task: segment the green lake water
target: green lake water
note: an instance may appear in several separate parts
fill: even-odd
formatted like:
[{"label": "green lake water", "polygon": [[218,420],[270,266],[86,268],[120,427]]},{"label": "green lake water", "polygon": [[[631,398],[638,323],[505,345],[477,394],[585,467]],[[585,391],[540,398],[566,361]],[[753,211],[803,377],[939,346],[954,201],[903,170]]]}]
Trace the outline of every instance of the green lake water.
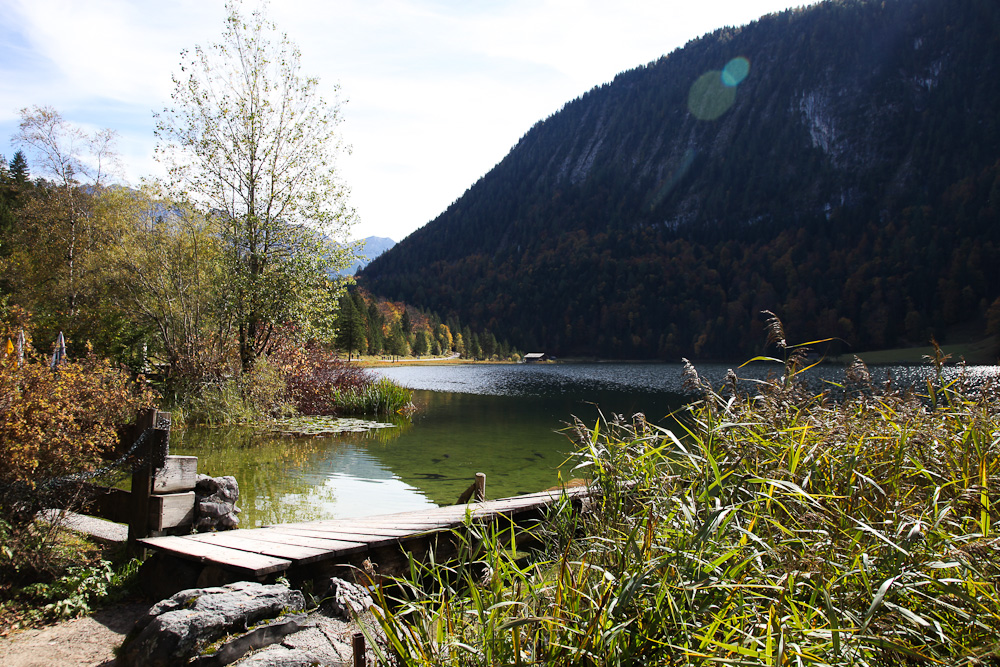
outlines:
[{"label": "green lake water", "polygon": [[[374,515],[452,504],[473,481],[476,472],[486,472],[489,499],[542,490],[559,484],[560,470],[564,479],[575,476],[567,457],[572,447],[562,430],[574,416],[593,426],[601,414],[643,412],[651,422],[669,426],[667,415],[691,398],[682,389],[681,367],[676,364],[558,364],[550,365],[491,365],[405,366],[377,371],[413,389],[417,410],[411,418],[398,420],[396,428],[332,436],[299,438],[261,433],[248,429],[188,428],[171,433],[170,454],[199,456],[199,473],[235,476],[240,486],[241,526],[250,527],[294,521]],[[727,366],[703,364],[698,371],[716,386],[721,385]],[[882,371],[917,382],[925,370],[900,367]],[[826,369],[816,382],[841,381],[839,369]],[[765,377],[768,369],[739,370],[741,377]],[[996,373],[995,367],[983,367],[982,373]]]}]

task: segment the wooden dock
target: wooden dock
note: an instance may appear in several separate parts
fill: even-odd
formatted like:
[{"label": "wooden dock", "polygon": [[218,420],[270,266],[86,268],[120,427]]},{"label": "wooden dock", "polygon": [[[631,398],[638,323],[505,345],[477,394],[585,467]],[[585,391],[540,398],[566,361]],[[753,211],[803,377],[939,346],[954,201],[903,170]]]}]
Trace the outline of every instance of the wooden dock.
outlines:
[{"label": "wooden dock", "polygon": [[363,562],[375,563],[380,574],[393,574],[406,563],[408,552],[418,556],[440,546],[437,537],[450,535],[452,530],[465,524],[468,515],[485,522],[502,520],[519,524],[541,517],[545,509],[565,495],[571,501],[579,501],[590,494],[587,487],[579,486],[500,499],[417,511],[349,519],[325,520],[179,536],[151,537],[139,540],[140,545],[171,557],[191,561],[224,573],[227,580],[263,580],[283,573],[295,579],[344,574],[344,570],[359,567]]}]

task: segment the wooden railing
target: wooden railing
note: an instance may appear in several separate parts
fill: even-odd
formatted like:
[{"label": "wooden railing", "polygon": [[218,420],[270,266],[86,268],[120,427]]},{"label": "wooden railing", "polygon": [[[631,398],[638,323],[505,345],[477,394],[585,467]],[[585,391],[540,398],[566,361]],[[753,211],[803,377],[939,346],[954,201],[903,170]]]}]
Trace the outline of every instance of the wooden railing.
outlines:
[{"label": "wooden railing", "polygon": [[156,410],[149,410],[142,413],[134,425],[124,430],[121,436],[123,442],[134,443],[145,433],[145,440],[134,454],[142,463],[132,471],[131,491],[90,485],[87,490],[91,499],[86,512],[119,523],[128,523],[128,548],[135,553],[141,550],[137,540],[190,526],[194,521],[197,456],[169,456],[170,413]]}]

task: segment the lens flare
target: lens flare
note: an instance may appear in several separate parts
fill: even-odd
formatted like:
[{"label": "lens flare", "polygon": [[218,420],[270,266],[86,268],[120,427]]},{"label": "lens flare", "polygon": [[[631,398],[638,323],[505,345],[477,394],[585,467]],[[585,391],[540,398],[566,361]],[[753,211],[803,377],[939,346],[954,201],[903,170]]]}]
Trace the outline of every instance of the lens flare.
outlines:
[{"label": "lens flare", "polygon": [[690,88],[688,100],[688,109],[698,120],[716,120],[734,104],[736,93],[736,87],[723,85],[722,74],[719,70],[712,70],[700,76]]},{"label": "lens flare", "polygon": [[688,106],[690,113],[700,120],[715,120],[727,111],[735,102],[736,88],[749,74],[750,66],[749,60],[741,55],[729,61],[722,70],[711,70],[700,76],[689,89]]},{"label": "lens flare", "polygon": [[749,73],[750,68],[750,64],[747,58],[741,56],[730,60],[722,70],[721,78],[723,85],[730,87],[735,87],[745,79]]}]

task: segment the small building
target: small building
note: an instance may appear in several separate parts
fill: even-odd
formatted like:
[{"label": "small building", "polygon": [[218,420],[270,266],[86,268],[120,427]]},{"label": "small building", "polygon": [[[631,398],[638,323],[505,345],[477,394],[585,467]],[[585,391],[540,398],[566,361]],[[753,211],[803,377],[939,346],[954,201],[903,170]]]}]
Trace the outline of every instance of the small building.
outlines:
[{"label": "small building", "polygon": [[537,353],[528,353],[524,355],[523,360],[524,363],[532,363],[544,361],[549,360],[545,353],[535,352]]}]

